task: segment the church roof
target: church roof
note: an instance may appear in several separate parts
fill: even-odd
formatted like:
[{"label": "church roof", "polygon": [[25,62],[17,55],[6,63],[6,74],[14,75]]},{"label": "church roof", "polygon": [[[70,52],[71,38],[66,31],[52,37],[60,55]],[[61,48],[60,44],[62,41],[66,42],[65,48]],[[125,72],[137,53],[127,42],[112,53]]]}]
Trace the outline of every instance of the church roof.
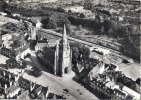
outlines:
[{"label": "church roof", "polygon": [[46,47],[43,49],[43,54],[39,53],[38,56],[42,58],[43,57],[45,58],[43,59],[48,59],[48,61],[49,61],[53,64],[54,64],[55,54],[55,50],[50,49],[52,48]]}]

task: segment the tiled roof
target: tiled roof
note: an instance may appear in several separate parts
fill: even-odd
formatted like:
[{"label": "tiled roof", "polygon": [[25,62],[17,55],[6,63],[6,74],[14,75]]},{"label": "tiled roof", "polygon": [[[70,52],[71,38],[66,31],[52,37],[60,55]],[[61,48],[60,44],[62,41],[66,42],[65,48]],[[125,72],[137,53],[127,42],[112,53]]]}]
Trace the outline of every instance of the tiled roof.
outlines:
[{"label": "tiled roof", "polygon": [[114,92],[115,91],[110,88],[108,86],[106,90],[109,94],[113,94]]},{"label": "tiled roof", "polygon": [[79,72],[81,72],[84,68],[84,66],[78,63],[76,66],[77,69],[75,69]]},{"label": "tiled roof", "polygon": [[38,43],[37,42],[36,47],[43,47],[47,46],[47,43]]},{"label": "tiled roof", "polygon": [[127,95],[125,99],[126,100],[133,100],[134,97],[130,95]]},{"label": "tiled roof", "polygon": [[125,97],[126,94],[120,90],[115,88],[114,91],[119,94],[122,95],[124,95]]},{"label": "tiled roof", "polygon": [[44,58],[47,59],[49,60],[47,61],[50,61],[53,65],[54,63],[55,55],[55,51],[54,51],[49,48],[44,48],[43,53]]},{"label": "tiled roof", "polygon": [[39,86],[38,88],[34,90],[34,94],[37,95],[38,92],[42,90],[42,86]]},{"label": "tiled roof", "polygon": [[14,85],[12,85],[12,86],[6,89],[6,94],[9,93],[10,93],[18,89],[20,87],[18,87]]},{"label": "tiled roof", "polygon": [[17,99],[28,99],[27,96],[29,95],[29,91],[27,89],[26,91],[19,95]]},{"label": "tiled roof", "polygon": [[48,89],[48,87],[42,87],[42,94],[45,95],[47,93]]},{"label": "tiled roof", "polygon": [[51,93],[49,93],[47,99],[52,99],[55,94]]},{"label": "tiled roof", "polygon": [[100,79],[104,79],[105,81],[106,75],[104,74],[98,74],[98,75]]},{"label": "tiled roof", "polygon": [[34,97],[36,96],[32,93],[33,94],[29,94],[29,97],[32,99],[36,98]]},{"label": "tiled roof", "polygon": [[7,37],[7,36],[12,37],[12,35],[10,34],[9,34],[2,35],[2,38]]},{"label": "tiled roof", "polygon": [[47,40],[38,40],[37,44],[38,43],[47,43]]}]

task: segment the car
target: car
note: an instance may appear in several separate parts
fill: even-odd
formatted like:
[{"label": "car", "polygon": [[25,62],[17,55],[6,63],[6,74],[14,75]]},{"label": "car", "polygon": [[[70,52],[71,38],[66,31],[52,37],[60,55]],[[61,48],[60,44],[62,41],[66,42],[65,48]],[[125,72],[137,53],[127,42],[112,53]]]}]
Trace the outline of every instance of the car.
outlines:
[{"label": "car", "polygon": [[67,93],[70,91],[67,89],[62,89]]}]

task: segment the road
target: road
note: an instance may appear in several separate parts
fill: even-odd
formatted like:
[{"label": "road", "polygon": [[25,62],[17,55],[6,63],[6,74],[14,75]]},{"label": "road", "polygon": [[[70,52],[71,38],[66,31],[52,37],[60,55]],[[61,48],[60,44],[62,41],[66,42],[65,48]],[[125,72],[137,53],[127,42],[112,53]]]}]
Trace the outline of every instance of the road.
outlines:
[{"label": "road", "polygon": [[[80,99],[81,100],[96,99],[98,99],[95,95],[90,92],[85,88],[81,85],[73,80],[72,77],[74,77],[74,76],[73,72],[72,75],[64,77],[64,78],[57,76],[52,75],[54,74],[49,73],[47,69],[42,65],[39,63],[34,52],[31,52],[31,57],[30,57],[32,64],[40,67],[41,69],[42,67],[43,73],[39,78],[36,78],[25,73],[23,76],[25,78],[32,81],[38,83],[36,84],[40,84],[44,86],[49,86],[51,87],[51,91],[58,94],[64,94],[65,97],[66,97],[70,100]],[[66,94],[63,93],[63,89],[67,89],[70,91],[68,92],[70,93]],[[80,92],[78,92],[78,89],[80,89]],[[82,93],[82,95],[79,94]]]}]

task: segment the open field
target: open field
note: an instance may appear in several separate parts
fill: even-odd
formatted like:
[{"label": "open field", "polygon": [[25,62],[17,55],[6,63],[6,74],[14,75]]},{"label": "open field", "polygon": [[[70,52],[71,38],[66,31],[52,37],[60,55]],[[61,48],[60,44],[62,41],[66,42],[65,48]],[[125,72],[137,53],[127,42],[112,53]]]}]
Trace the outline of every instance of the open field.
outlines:
[{"label": "open field", "polygon": [[117,43],[117,40],[108,36],[104,35],[101,35],[101,34],[97,32],[92,30],[92,29],[84,27],[83,27],[80,29],[77,28],[79,27],[72,25],[71,26],[71,30],[72,30],[71,34],[76,36],[77,37],[86,38],[91,39],[93,39],[91,38],[96,39],[94,38],[99,39],[106,41]]}]

